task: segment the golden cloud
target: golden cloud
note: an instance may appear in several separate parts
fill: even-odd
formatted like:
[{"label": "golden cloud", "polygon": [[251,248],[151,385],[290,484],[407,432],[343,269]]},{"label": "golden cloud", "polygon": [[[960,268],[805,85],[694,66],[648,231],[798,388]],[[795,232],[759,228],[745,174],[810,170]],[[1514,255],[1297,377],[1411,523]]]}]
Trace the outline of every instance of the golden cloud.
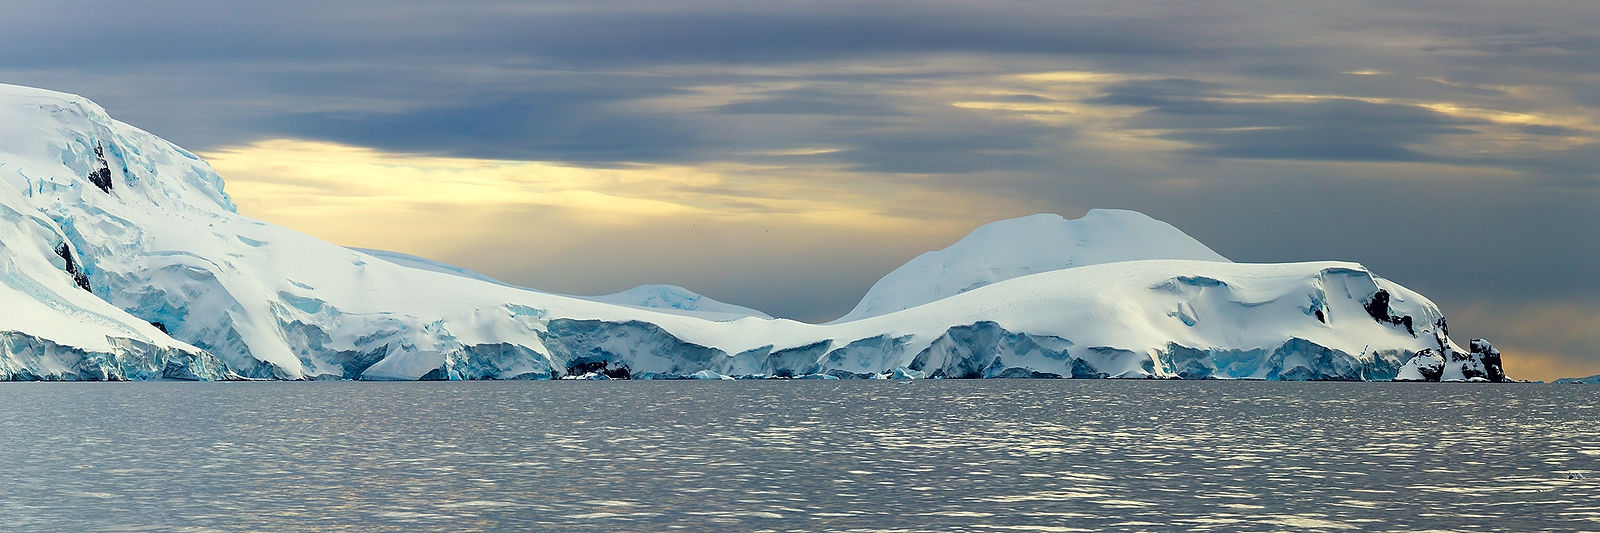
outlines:
[{"label": "golden cloud", "polygon": [[[561,279],[515,279],[515,273],[533,268],[579,276],[596,270],[590,257],[632,264],[613,268],[614,279],[655,280],[662,261],[684,261],[661,257],[675,247],[701,254],[758,253],[775,264],[815,262],[819,246],[834,254],[905,248],[903,255],[943,246],[983,222],[1028,211],[999,199],[930,190],[908,180],[883,180],[827,168],[792,168],[726,163],[694,165],[640,164],[598,169],[546,162],[493,160],[397,153],[325,142],[277,139],[230,147],[202,154],[223,177],[241,212],[344,245],[394,250],[461,264],[520,282],[561,286]],[[620,246],[641,250],[636,254],[599,248]],[[727,242],[740,242],[739,250],[727,249]]]}]

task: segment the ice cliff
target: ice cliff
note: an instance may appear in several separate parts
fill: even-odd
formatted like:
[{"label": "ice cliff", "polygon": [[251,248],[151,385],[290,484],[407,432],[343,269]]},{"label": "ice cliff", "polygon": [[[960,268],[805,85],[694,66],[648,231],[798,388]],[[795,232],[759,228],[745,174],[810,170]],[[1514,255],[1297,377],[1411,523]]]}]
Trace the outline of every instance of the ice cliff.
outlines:
[{"label": "ice cliff", "polygon": [[805,324],[712,300],[675,286],[645,286],[610,296],[574,297],[509,286],[463,269],[401,254],[345,248],[240,215],[210,165],[175,145],[114,119],[83,97],[0,84],[0,333],[0,379],[464,379],[811,377],[1070,377],[1390,380],[1401,378],[1492,379],[1499,375],[1498,354],[1485,343],[1464,351],[1449,340],[1439,308],[1422,296],[1351,263],[1233,264],[1171,226],[1130,211],[1092,211],[1079,221],[1039,215],[987,225],[945,250],[922,255],[879,281],[850,315],[829,324]]}]

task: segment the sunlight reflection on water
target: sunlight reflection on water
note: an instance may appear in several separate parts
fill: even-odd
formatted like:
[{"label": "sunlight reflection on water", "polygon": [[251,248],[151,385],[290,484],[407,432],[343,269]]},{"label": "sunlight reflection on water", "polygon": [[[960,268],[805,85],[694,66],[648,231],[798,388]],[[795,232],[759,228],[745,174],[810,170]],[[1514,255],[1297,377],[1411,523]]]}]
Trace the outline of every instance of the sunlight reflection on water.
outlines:
[{"label": "sunlight reflection on water", "polygon": [[1598,386],[994,380],[984,381],[587,382],[2,384],[0,420],[0,513],[7,529],[384,530],[706,530],[1014,531],[1141,530],[1565,530],[1600,529]]}]

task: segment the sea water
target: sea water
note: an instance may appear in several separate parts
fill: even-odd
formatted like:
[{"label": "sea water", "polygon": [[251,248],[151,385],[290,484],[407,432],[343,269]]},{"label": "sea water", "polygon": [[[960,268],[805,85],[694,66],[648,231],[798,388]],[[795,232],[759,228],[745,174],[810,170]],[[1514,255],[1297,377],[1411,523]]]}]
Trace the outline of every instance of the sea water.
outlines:
[{"label": "sea water", "polygon": [[1340,530],[1600,530],[1600,387],[1580,385],[1223,382],[1219,381],[925,380],[893,381],[282,383],[0,383],[0,530],[454,530],[815,531]]}]

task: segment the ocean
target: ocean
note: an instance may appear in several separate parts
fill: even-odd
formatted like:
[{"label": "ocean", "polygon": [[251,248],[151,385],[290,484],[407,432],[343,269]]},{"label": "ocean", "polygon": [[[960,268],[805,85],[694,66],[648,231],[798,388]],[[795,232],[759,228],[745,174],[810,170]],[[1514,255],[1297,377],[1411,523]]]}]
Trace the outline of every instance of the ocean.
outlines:
[{"label": "ocean", "polygon": [[854,531],[1337,531],[1341,530],[1538,531],[1600,530],[1600,385],[1068,380],[921,380],[917,381],[619,381],[471,382],[3,383],[0,394],[0,529],[11,531],[251,530]]}]

